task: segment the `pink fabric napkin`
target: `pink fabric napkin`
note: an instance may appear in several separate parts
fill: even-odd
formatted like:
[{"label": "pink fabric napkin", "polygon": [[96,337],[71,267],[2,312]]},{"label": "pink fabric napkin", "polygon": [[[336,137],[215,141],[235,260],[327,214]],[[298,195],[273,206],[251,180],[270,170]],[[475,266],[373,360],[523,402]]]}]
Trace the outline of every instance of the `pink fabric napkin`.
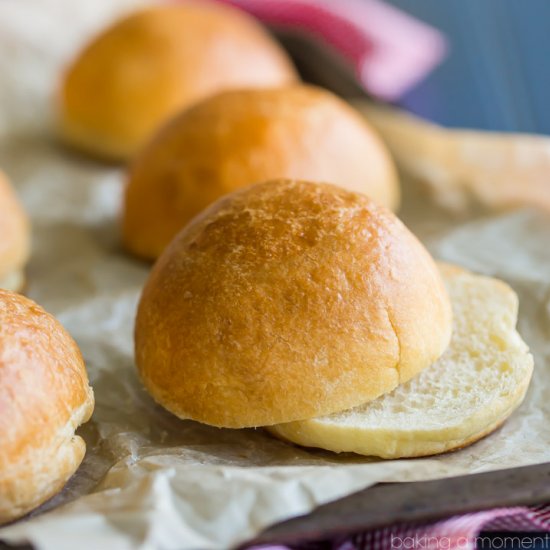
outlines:
[{"label": "pink fabric napkin", "polygon": [[311,33],[332,46],[352,64],[359,80],[371,94],[389,100],[398,98],[428,74],[445,57],[446,43],[441,33],[428,25],[397,9],[378,0],[219,0],[247,11],[267,24],[296,29]]},{"label": "pink fabric napkin", "polygon": [[[419,524],[398,524],[379,529],[367,531],[351,536],[332,541],[310,541],[301,545],[292,546],[292,550],[457,550],[475,550],[477,539],[482,531],[487,532],[536,532],[542,534],[538,547],[550,548],[550,505],[534,507],[520,507],[489,510],[453,517],[433,523]],[[496,540],[493,546],[483,537],[479,540],[481,548],[504,548],[503,541]],[[291,550],[288,546],[278,545],[252,547],[248,550]]]}]

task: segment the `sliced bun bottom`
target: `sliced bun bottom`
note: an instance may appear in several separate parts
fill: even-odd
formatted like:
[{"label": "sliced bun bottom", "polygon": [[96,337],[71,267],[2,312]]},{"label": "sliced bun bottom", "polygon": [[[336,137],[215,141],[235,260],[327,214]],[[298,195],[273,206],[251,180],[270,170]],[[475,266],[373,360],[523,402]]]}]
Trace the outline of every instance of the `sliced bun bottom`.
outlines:
[{"label": "sliced bun bottom", "polygon": [[457,449],[469,445],[496,429],[522,402],[532,375],[533,359],[515,327],[517,319],[518,299],[514,292],[504,283],[495,279],[472,274],[456,267],[439,264],[453,304],[454,326],[451,343],[444,355],[430,367],[405,384],[369,403],[343,412],[309,420],[276,425],[269,428],[270,432],[284,439],[304,446],[317,447],[337,452],[350,452],[387,458],[427,456]]}]

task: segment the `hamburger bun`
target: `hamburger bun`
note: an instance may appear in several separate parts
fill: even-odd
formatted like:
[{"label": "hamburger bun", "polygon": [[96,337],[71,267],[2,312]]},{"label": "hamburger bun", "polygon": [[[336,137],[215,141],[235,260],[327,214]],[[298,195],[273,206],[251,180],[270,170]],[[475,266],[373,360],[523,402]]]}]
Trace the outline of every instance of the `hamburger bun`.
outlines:
[{"label": "hamburger bun", "polygon": [[66,142],[86,152],[112,160],[126,160],[140,148],[160,125],[180,110],[205,97],[227,88],[280,86],[297,80],[295,70],[283,50],[254,19],[237,9],[207,1],[186,1],[150,7],[121,19],[88,44],[68,68],[61,83],[59,106],[61,132]]},{"label": "hamburger bun", "polygon": [[292,86],[277,89],[229,91],[205,100],[183,113],[167,125],[133,162],[126,191],[123,224],[123,239],[128,250],[142,258],[155,259],[182,227],[212,202],[227,193],[248,185],[276,178],[286,178],[331,182],[353,191],[365,193],[384,206],[395,209],[400,198],[396,171],[386,148],[361,115],[343,101],[327,91],[308,86]]},{"label": "hamburger bun", "polygon": [[141,296],[135,327],[136,363],[143,382],[155,400],[177,416],[216,426],[235,428],[270,425],[323,416],[371,401],[408,381],[439,358],[449,343],[453,321],[449,298],[436,265],[424,247],[391,212],[363,195],[332,185],[289,180],[275,180],[238,190],[218,200],[178,234],[156,263]]},{"label": "hamburger bun", "polygon": [[521,404],[529,384],[533,369],[533,358],[515,328],[519,303],[516,294],[504,283],[495,279],[476,275],[448,265],[441,265],[441,270],[451,298],[454,314],[454,327],[450,346],[441,358],[414,378],[375,400],[355,408],[327,416],[269,427],[270,432],[286,440],[310,447],[318,447],[337,452],[350,452],[387,458],[413,457],[431,455],[461,448],[474,442],[495,430]]},{"label": "hamburger bun", "polygon": [[75,434],[75,429],[91,416],[94,402],[82,357],[77,346],[70,336],[55,319],[32,301],[20,295],[0,289],[0,524],[13,520],[27,513],[57,493],[78,468],[85,454],[85,442]]},{"label": "hamburger bun", "polygon": [[18,291],[22,290],[25,282],[24,267],[28,259],[30,251],[30,227],[27,217],[6,177],[0,171],[0,289]]}]

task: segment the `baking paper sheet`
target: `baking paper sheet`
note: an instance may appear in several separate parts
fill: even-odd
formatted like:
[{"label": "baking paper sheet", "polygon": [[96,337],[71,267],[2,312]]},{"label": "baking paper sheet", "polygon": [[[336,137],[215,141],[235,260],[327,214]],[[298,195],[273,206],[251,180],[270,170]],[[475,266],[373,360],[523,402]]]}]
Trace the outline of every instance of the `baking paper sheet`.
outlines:
[{"label": "baking paper sheet", "polygon": [[320,504],[381,481],[419,480],[550,461],[550,216],[532,209],[503,213],[479,212],[453,219],[409,184],[401,215],[437,257],[507,280],[521,296],[520,330],[532,349],[537,366],[525,404],[498,432],[467,449],[435,458],[384,462],[350,455],[338,456],[327,452],[304,450],[276,440],[260,430],[224,431],[177,419],[155,405],[138,382],[133,362],[132,335],[135,307],[150,266],[126,256],[120,245],[117,221],[124,178],[123,170],[94,163],[63,149],[54,138],[52,100],[62,67],[86,37],[116,14],[136,4],[132,1],[2,0],[0,7],[0,167],[10,176],[34,222],[34,249],[28,272],[28,294],[61,320],[81,346],[98,403],[91,421],[79,431],[89,446],[84,463],[64,491],[30,517],[0,530],[0,538],[12,542],[29,541],[42,549],[154,549],[227,548],[249,538],[269,524],[310,510]]}]

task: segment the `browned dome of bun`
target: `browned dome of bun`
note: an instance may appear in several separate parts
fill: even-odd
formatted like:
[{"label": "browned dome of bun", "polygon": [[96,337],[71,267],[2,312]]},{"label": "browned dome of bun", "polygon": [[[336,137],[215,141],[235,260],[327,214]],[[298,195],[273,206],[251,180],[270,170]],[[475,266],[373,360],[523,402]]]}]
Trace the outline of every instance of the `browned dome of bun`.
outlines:
[{"label": "browned dome of bun", "polygon": [[24,268],[30,252],[30,229],[27,217],[6,177],[0,171],[0,288],[16,291],[20,291],[24,284]]},{"label": "browned dome of bun", "polygon": [[68,69],[61,86],[60,103],[61,130],[64,137],[70,144],[93,154],[116,160],[124,160],[132,156],[162,123],[183,108],[209,95],[227,88],[277,86],[297,80],[294,68],[283,50],[254,19],[237,9],[207,1],[185,1],[151,7],[122,19],[101,34],[84,49]]},{"label": "browned dome of bun", "polygon": [[156,401],[180,417],[231,428],[269,425],[324,415],[365,403],[403,383],[435,361],[447,347],[451,332],[451,311],[449,299],[435,263],[422,245],[392,213],[363,196],[332,185],[283,180],[254,185],[221,198],[181,232],[158,260],[144,289],[138,311],[135,334],[136,362],[144,384]]},{"label": "browned dome of bun", "polygon": [[22,516],[58,492],[79,466],[85,453],[85,442],[75,434],[75,429],[91,416],[94,402],[82,357],[76,344],[59,322],[29,299],[17,294],[0,290],[0,524]]},{"label": "browned dome of bun", "polygon": [[126,195],[123,230],[125,244],[132,253],[145,258],[156,258],[180,229],[198,213],[219,197],[241,187],[275,178],[289,178],[329,182],[370,196],[384,206],[396,208],[399,197],[397,175],[386,148],[361,115],[343,101],[329,92],[309,86],[295,86],[277,89],[226,92],[200,103],[173,120],[136,159],[131,170]]}]

